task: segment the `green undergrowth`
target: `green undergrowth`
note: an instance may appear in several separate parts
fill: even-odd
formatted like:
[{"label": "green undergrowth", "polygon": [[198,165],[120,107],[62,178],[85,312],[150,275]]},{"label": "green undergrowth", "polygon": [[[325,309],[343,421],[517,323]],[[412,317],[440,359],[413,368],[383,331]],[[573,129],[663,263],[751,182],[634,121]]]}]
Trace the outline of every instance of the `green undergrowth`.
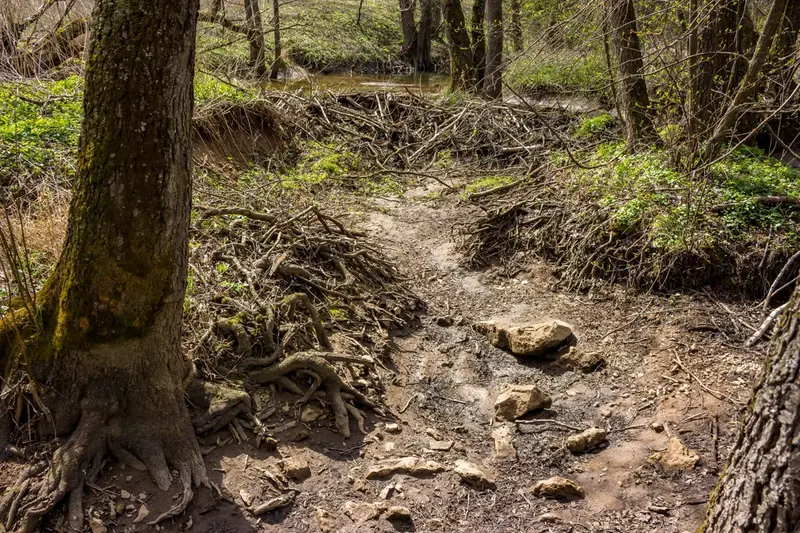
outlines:
[{"label": "green undergrowth", "polygon": [[608,97],[608,87],[607,67],[602,54],[594,52],[582,53],[559,52],[542,54],[534,53],[529,56],[523,56],[510,64],[506,73],[506,81],[526,94],[579,93],[599,97]]},{"label": "green undergrowth", "polygon": [[471,182],[464,187],[463,196],[466,197],[472,194],[502,186],[513,182],[516,178],[511,176],[497,175],[492,175],[479,178]]},{"label": "green undergrowth", "polygon": [[[318,72],[364,71],[369,72],[395,71],[402,66],[397,58],[402,43],[402,34],[398,23],[397,4],[388,2],[349,0],[300,0],[281,4],[281,33],[284,61]],[[221,73],[247,73],[249,50],[247,41],[241,35],[211,23],[201,23],[198,32],[198,64],[205,69]],[[268,58],[273,58],[273,37],[269,29],[271,11],[262,7]],[[228,7],[228,17],[238,21],[244,17],[240,6],[232,5]],[[446,59],[446,51],[443,44],[434,42],[434,54],[444,63]],[[361,17],[359,22],[358,15],[361,4]]]},{"label": "green undergrowth", "polygon": [[75,76],[63,80],[45,83],[31,81],[23,83],[8,83],[0,85],[0,180],[3,186],[16,187],[20,184],[47,177],[60,184],[67,182],[74,172],[74,159],[80,128],[82,113],[82,78]]},{"label": "green undergrowth", "polygon": [[[622,143],[608,143],[583,156],[585,166],[600,168],[574,170],[566,176],[564,193],[570,195],[570,200],[580,202],[589,217],[588,202],[600,211],[603,227],[597,234],[597,243],[589,239],[583,241],[588,247],[607,246],[611,254],[619,242],[634,243],[635,252],[625,245],[619,245],[628,259],[635,253],[639,264],[628,265],[631,270],[648,267],[648,256],[654,258],[651,266],[658,270],[669,264],[670,271],[653,271],[641,278],[659,283],[680,285],[680,277],[694,272],[682,281],[689,285],[711,278],[714,274],[759,277],[758,266],[769,238],[769,252],[765,272],[781,267],[786,258],[800,246],[800,209],[792,204],[770,205],[757,201],[758,197],[779,196],[800,200],[800,169],[793,168],[752,148],[740,149],[713,165],[702,178],[674,169],[667,151],[653,149],[633,154],[626,154]],[[613,260],[604,264],[598,261],[595,273],[612,269]],[[555,157],[557,164],[568,162],[565,153]]]}]

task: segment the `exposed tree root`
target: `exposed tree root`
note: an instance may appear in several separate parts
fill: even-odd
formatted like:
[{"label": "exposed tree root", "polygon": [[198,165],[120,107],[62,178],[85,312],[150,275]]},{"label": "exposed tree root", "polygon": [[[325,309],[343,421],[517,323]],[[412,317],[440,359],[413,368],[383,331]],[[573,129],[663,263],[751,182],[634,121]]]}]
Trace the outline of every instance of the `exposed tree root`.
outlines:
[{"label": "exposed tree root", "polygon": [[264,370],[250,374],[251,381],[258,384],[277,382],[287,374],[296,371],[311,371],[319,378],[326,391],[328,398],[331,402],[337,429],[344,438],[349,438],[350,434],[348,411],[356,419],[360,430],[364,431],[363,418],[354,407],[350,411],[342,395],[343,392],[350,395],[363,405],[367,407],[375,407],[374,403],[361,393],[349,385],[340,377],[331,363],[325,358],[325,354],[320,352],[300,352],[291,355],[280,362]]}]

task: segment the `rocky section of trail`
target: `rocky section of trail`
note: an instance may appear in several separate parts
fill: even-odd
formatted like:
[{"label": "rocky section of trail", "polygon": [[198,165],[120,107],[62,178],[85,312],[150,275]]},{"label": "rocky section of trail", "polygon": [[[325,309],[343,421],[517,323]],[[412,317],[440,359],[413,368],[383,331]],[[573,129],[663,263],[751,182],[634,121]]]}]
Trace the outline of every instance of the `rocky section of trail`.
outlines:
[{"label": "rocky section of trail", "polygon": [[[188,512],[159,530],[206,532],[298,532],[429,531],[458,532],[583,531],[679,532],[695,530],[701,520],[706,499],[724,463],[760,361],[754,352],[744,349],[736,306],[697,295],[639,295],[611,288],[583,295],[554,292],[554,279],[547,266],[531,261],[511,279],[491,268],[477,272],[461,267],[449,231],[475,209],[452,194],[433,200],[375,201],[376,205],[350,217],[382,247],[429,309],[420,326],[391,334],[383,361],[375,367],[385,385],[385,418],[366,411],[365,435],[354,430],[347,441],[338,433],[331,406],[323,397],[295,410],[296,396],[277,389],[272,402],[279,407],[271,422],[276,449],[256,448],[253,439],[208,447],[206,459],[214,490],[200,490]],[[153,492],[143,474],[115,466],[103,475],[91,496],[94,509],[107,520],[95,522],[92,531],[151,531],[142,513],[158,514],[171,505],[170,494]]]}]

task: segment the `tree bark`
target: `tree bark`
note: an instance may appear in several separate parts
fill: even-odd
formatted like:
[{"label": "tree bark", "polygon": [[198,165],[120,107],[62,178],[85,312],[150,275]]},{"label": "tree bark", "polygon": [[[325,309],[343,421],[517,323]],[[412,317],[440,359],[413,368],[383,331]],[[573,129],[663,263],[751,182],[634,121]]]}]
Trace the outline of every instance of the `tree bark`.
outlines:
[{"label": "tree bark", "polygon": [[416,3],[416,0],[399,0],[401,29],[403,34],[403,44],[400,55],[406,62],[412,62],[416,53],[416,49],[417,31],[414,12]]},{"label": "tree bark", "polygon": [[54,271],[37,298],[37,331],[24,345],[29,371],[42,387],[41,399],[53,418],[41,426],[69,439],[55,452],[44,480],[28,493],[34,498],[17,529],[33,532],[41,515],[51,510],[64,496],[70,496],[69,517],[71,527],[82,531],[83,522],[80,495],[86,482],[91,482],[109,450],[127,463],[147,467],[162,490],[171,485],[170,465],[180,472],[186,505],[191,498],[191,482],[207,484],[206,473],[183,397],[191,366],[181,352],[181,316],[187,276],[188,235],[191,198],[190,153],[197,0],[97,0],[92,18],[94,26],[86,68],[83,121],[79,145],[78,165],[65,245]]},{"label": "tree bark", "polygon": [[708,137],[721,111],[729,101],[747,69],[747,58],[751,55],[756,38],[752,22],[747,14],[747,0],[708,1],[706,6],[697,13],[697,20],[701,23],[694,29],[696,41],[689,46],[696,52],[696,57],[691,57],[693,71],[690,75],[690,129],[700,142]]},{"label": "tree bark", "polygon": [[283,67],[282,50],[280,30],[280,7],[279,0],[273,0],[273,17],[274,57],[271,68],[270,79],[277,79],[280,71]]},{"label": "tree bark", "polygon": [[512,49],[515,53],[521,53],[524,47],[521,16],[521,0],[511,0],[510,5],[511,23],[510,21],[509,31]]},{"label": "tree bark", "polygon": [[745,105],[756,91],[758,80],[762,73],[776,34],[783,18],[789,0],[773,0],[772,5],[745,74],[736,88],[734,96],[722,116],[715,125],[713,134],[706,144],[702,159],[704,161],[710,161],[716,156],[723,140],[731,134],[737,121],[745,113]]},{"label": "tree bark", "polygon": [[472,45],[472,60],[475,70],[475,83],[476,91],[480,91],[483,86],[485,75],[486,42],[484,28],[486,0],[473,0],[471,26],[470,33]]},{"label": "tree bark", "polygon": [[728,464],[711,498],[704,533],[796,533],[800,531],[800,398],[800,287],[799,285],[780,323],[764,373],[754,392],[754,396],[750,403],[750,413],[741,429]]},{"label": "tree bark", "polygon": [[636,147],[658,139],[652,118],[653,112],[651,107],[646,83],[642,74],[643,62],[634,7],[633,0],[609,0],[609,18],[614,46],[616,51],[620,76],[620,98],[626,122],[628,150],[632,150]]},{"label": "tree bark", "polygon": [[503,0],[486,0],[485,14],[487,37],[484,88],[485,94],[490,98],[500,98],[502,94],[503,46],[504,42],[503,17]]},{"label": "tree bark", "polygon": [[433,18],[434,0],[420,0],[421,11],[419,25],[416,35],[416,45],[415,68],[418,72],[427,72],[432,70],[433,66],[431,58],[431,51],[433,31]]},{"label": "tree bark", "polygon": [[442,9],[446,35],[449,47],[450,61],[451,90],[455,91],[462,90],[472,90],[475,84],[475,68],[473,62],[473,57],[469,34],[466,27],[465,19],[461,5],[460,0],[443,0]]},{"label": "tree bark", "polygon": [[800,32],[800,2],[791,2],[787,5],[774,45],[774,56],[772,60],[770,92],[776,101],[780,102],[786,99],[794,90],[797,84],[795,79],[798,61],[797,57],[798,51],[797,43]]},{"label": "tree bark", "polygon": [[260,9],[259,0],[244,0],[245,14],[249,47],[249,64],[254,73],[259,77],[263,77],[266,72],[266,60],[265,41]]}]

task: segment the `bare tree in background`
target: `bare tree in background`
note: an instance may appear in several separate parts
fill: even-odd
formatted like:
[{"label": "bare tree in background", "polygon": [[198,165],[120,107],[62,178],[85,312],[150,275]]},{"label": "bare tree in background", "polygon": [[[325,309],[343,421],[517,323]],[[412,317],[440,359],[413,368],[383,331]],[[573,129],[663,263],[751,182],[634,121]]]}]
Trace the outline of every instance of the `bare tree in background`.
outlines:
[{"label": "bare tree in background", "polygon": [[636,15],[632,0],[607,0],[610,25],[620,73],[620,97],[622,110],[626,121],[628,150],[632,151],[638,146],[652,142],[658,139],[653,120],[653,110],[651,106],[646,83],[643,74],[643,63],[641,47],[638,35]]},{"label": "bare tree in background", "polygon": [[274,47],[274,59],[271,67],[270,78],[273,79],[277,79],[279,75],[280,71],[283,67],[282,48],[280,29],[280,0],[273,0],[273,25]]},{"label": "bare tree in background", "polygon": [[259,77],[263,77],[266,72],[266,54],[264,33],[259,2],[259,0],[244,0],[244,4],[249,48],[249,64],[254,73]]},{"label": "bare tree in background", "polygon": [[448,42],[450,62],[451,90],[472,90],[476,82],[475,66],[473,62],[472,48],[460,0],[443,0],[442,8],[446,35]]},{"label": "bare tree in background", "polygon": [[522,52],[524,44],[523,41],[523,34],[521,16],[521,0],[510,0],[510,8],[509,6],[511,20],[509,27],[509,33],[512,49],[516,53]]},{"label": "bare tree in background", "polygon": [[485,95],[491,98],[500,98],[502,94],[503,48],[504,44],[503,13],[503,0],[486,0],[485,16],[487,37],[484,88]]},{"label": "bare tree in background", "polygon": [[475,70],[475,83],[477,90],[482,90],[485,76],[486,42],[484,29],[486,0],[473,0],[470,34],[472,45],[472,50],[473,62]]}]

